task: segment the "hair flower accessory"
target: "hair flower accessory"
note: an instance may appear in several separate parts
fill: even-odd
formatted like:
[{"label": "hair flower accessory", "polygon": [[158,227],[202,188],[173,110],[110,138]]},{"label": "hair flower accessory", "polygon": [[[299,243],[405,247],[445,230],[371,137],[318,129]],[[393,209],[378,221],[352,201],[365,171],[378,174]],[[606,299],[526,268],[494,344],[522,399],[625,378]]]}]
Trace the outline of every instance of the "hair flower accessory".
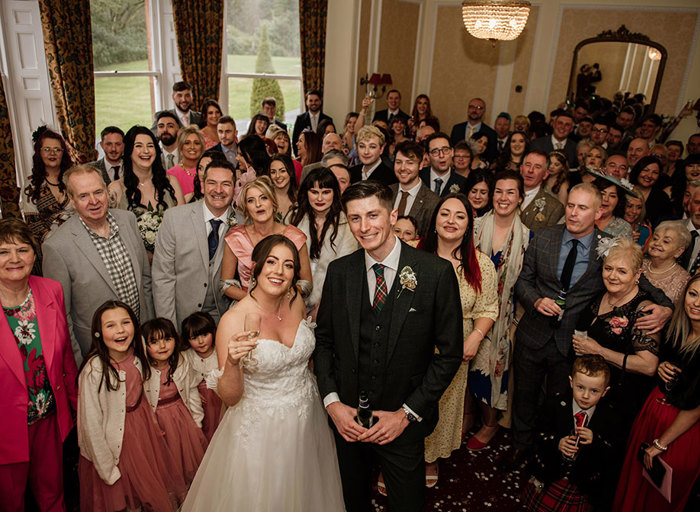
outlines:
[{"label": "hair flower accessory", "polygon": [[610,250],[617,244],[621,237],[599,237],[599,240],[595,250],[599,259],[605,259],[608,255]]},{"label": "hair flower accessory", "polygon": [[404,266],[399,275],[399,280],[401,287],[397,295],[397,299],[399,297],[404,289],[406,289],[413,292],[417,286],[417,278],[415,273],[410,266]]}]

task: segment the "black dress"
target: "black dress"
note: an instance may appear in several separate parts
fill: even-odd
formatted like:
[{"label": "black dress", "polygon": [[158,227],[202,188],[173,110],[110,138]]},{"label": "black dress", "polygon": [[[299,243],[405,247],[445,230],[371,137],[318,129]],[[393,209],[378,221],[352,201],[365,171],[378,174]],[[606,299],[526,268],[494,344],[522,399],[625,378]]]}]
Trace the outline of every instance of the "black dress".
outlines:
[{"label": "black dress", "polygon": [[[596,298],[582,313],[576,329],[588,331],[588,336],[605,348],[628,355],[647,350],[658,356],[658,342],[633,326],[640,315],[640,304],[651,299],[648,294],[640,289],[636,296],[628,302],[602,315],[597,314],[604,294]],[[654,377],[629,372],[625,369],[610,365],[611,371],[610,390],[607,394],[606,398],[620,414],[620,419],[627,427],[627,432],[649,394],[655,383]]]}]

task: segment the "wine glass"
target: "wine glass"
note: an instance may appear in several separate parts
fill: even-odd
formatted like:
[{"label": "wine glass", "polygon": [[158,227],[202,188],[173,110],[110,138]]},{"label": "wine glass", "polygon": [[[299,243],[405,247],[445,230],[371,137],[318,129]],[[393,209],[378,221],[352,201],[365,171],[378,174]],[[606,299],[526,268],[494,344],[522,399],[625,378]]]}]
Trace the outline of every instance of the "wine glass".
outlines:
[{"label": "wine glass", "polygon": [[[244,330],[248,332],[248,338],[253,339],[259,336],[261,328],[261,316],[257,313],[246,313],[244,320]],[[245,364],[251,368],[256,367],[257,362],[253,356],[253,349],[244,358]]]}]

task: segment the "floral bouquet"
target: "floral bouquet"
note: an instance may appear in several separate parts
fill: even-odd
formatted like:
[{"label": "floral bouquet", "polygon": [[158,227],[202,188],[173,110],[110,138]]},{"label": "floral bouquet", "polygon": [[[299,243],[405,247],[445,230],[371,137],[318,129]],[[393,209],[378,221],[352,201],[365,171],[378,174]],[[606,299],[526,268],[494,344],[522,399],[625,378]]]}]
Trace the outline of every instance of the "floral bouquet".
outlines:
[{"label": "floral bouquet", "polygon": [[148,210],[144,210],[143,213],[137,214],[137,224],[146,250],[152,253],[154,252],[156,237],[163,219],[164,212],[160,209],[155,210],[150,208]]}]

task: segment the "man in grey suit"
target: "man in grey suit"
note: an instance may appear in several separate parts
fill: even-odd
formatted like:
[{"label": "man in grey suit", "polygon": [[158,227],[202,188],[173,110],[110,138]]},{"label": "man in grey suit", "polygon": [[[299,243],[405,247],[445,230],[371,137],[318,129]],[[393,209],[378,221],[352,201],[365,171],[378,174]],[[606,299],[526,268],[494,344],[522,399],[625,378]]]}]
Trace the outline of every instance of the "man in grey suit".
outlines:
[{"label": "man in grey suit", "polygon": [[108,126],[102,130],[100,145],[104,152],[104,157],[88,164],[97,168],[101,173],[106,185],[123,177],[122,157],[124,148],[123,138],[125,134],[121,129],[115,126]]},{"label": "man in grey suit", "polygon": [[235,179],[235,169],[229,161],[218,160],[210,163],[205,170],[203,181],[203,200],[173,208],[167,210],[157,236],[153,262],[153,287],[156,316],[168,318],[178,327],[187,316],[199,310],[208,313],[217,321],[228,308],[230,301],[219,292],[219,284],[224,244],[223,238],[231,225],[238,223],[231,209]]},{"label": "man in grey suit", "polygon": [[92,345],[91,324],[94,311],[107,300],[121,300],[132,308],[141,322],[153,318],[153,307],[151,289],[151,269],[134,214],[124,210],[109,210],[107,188],[99,172],[92,166],[86,164],[73,167],[64,174],[64,182],[73,207],[76,213],[46,239],[42,247],[44,276],[59,281],[63,288],[69,329],[73,348],[78,365]]},{"label": "man in grey suit", "polygon": [[417,221],[418,236],[424,236],[429,226],[432,213],[439,202],[440,198],[423,183],[419,176],[420,167],[424,154],[424,148],[420,144],[410,141],[406,141],[397,145],[395,152],[394,172],[399,182],[390,186],[393,196],[393,205],[399,216],[409,215]]},{"label": "man in grey suit", "polygon": [[547,135],[536,139],[531,144],[530,149],[543,151],[547,155],[556,149],[564,152],[572,169],[578,166],[577,153],[576,148],[577,144],[568,137],[573,132],[574,126],[574,122],[572,114],[563,110],[557,110],[553,123],[553,132],[551,136]]},{"label": "man in grey suit", "polygon": [[[201,113],[190,109],[193,103],[192,86],[188,83],[184,81],[180,81],[173,84],[172,93],[172,98],[176,108],[168,110],[176,115],[182,126],[188,126],[192,124],[198,124],[202,118]],[[156,126],[155,120],[160,112],[157,112],[151,129],[155,134]]]},{"label": "man in grey suit", "polygon": [[[569,385],[570,361],[572,354],[572,335],[580,314],[604,289],[601,273],[602,261],[596,250],[600,242],[609,236],[596,228],[595,221],[600,218],[602,198],[599,191],[592,184],[580,183],[570,190],[566,208],[566,223],[543,228],[536,232],[526,251],[522,269],[515,288],[516,295],[526,311],[518,325],[513,359],[514,381],[513,420],[513,439],[516,450],[504,460],[506,469],[513,469],[526,460],[533,448],[538,398],[546,379],[548,396],[565,392]],[[636,326],[642,330],[658,331],[670,317],[672,305],[668,298],[641,276],[639,280],[639,287],[649,292],[656,306],[646,306],[652,313],[637,321]],[[561,307],[555,300],[559,297],[565,298],[565,306]]]}]

